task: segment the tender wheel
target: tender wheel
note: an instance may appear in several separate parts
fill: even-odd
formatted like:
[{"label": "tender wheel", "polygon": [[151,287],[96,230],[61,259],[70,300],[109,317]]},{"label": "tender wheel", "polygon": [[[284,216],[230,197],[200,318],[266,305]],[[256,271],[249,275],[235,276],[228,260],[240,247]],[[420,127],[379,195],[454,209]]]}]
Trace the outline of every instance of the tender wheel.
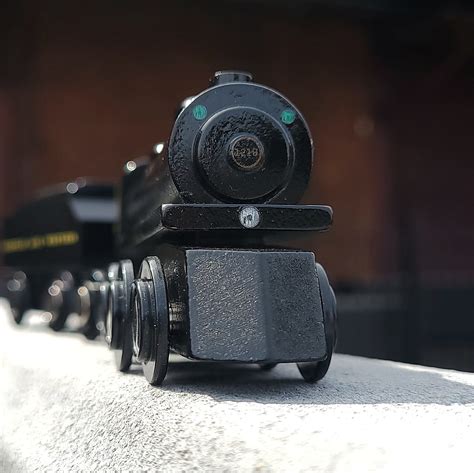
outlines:
[{"label": "tender wheel", "polygon": [[21,271],[17,271],[9,281],[7,282],[8,298],[11,308],[14,322],[20,324],[26,311],[30,309],[30,291],[27,277],[25,273]]},{"label": "tender wheel", "polygon": [[59,278],[53,281],[49,287],[46,295],[46,299],[43,305],[44,309],[51,314],[51,319],[48,325],[55,331],[59,331],[63,329],[70,313],[74,312],[76,308],[77,296],[75,292],[74,277],[70,272],[64,271]]},{"label": "tender wheel", "polygon": [[336,305],[336,299],[332,287],[330,286],[328,278],[324,269],[318,262],[316,266],[321,294],[322,305],[326,330],[326,341],[328,353],[326,359],[316,362],[308,362],[298,363],[297,365],[300,372],[306,382],[314,383],[322,379],[326,374],[330,365],[333,351],[336,344],[337,335],[336,330],[336,320],[337,316]]},{"label": "tender wheel", "polygon": [[108,305],[105,330],[106,334],[105,338],[110,348],[114,350],[115,361],[118,369],[123,372],[127,371],[131,365],[133,352],[132,347],[130,312],[130,300],[131,288],[134,278],[133,263],[129,260],[124,260],[119,263],[117,278],[110,283],[108,298]]},{"label": "tender wheel", "polygon": [[161,264],[157,257],[148,257],[143,262],[141,266],[138,279],[134,282],[132,292],[132,319],[133,349],[137,360],[141,363],[144,374],[149,383],[153,385],[160,385],[163,381],[167,372],[169,352],[169,341],[168,337],[169,325],[168,305],[165,280]]}]

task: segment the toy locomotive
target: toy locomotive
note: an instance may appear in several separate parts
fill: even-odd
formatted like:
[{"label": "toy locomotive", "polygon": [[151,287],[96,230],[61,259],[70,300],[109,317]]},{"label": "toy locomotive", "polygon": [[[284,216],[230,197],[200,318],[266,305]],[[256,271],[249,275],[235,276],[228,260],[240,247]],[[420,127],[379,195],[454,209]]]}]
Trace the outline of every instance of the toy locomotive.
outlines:
[{"label": "toy locomotive", "polygon": [[[72,274],[69,285],[59,284],[63,302],[68,288],[80,280],[89,304],[79,301],[79,306],[87,306],[87,324],[104,325],[105,339],[115,354],[118,370],[127,371],[133,360],[141,363],[145,377],[153,385],[161,384],[166,375],[170,350],[191,359],[260,364],[265,369],[279,363],[296,362],[304,379],[309,382],[321,380],[328,370],[336,338],[336,300],[324,269],[315,260],[314,253],[286,248],[285,243],[293,232],[328,230],[332,222],[332,209],[326,206],[297,204],[307,186],[313,162],[313,145],[306,122],[295,106],[275,90],[253,82],[250,73],[225,71],[216,73],[209,88],[183,102],[167,142],[156,145],[150,159],[128,162],[120,189],[120,215],[114,241],[112,235],[113,213],[94,206],[96,223],[101,219],[103,234],[91,236],[90,216],[84,209],[74,216],[46,211],[36,210],[37,220],[14,223],[18,215],[8,222],[6,236],[7,264],[21,272],[9,281],[11,303],[17,318],[39,298],[26,297],[27,292],[44,293],[44,287],[33,282],[37,275],[53,272],[52,251],[57,268]],[[43,233],[69,232],[76,225],[77,240],[56,248],[43,247],[16,252],[14,242],[29,241],[35,224],[49,226]],[[109,249],[116,248],[119,262],[106,265],[107,251],[98,252],[94,244]],[[70,207],[74,197],[62,195],[64,207]],[[65,308],[56,304],[56,312],[67,313],[73,304]],[[93,189],[86,186],[77,192],[77,198]],[[95,275],[92,279],[84,279],[84,274]]]}]

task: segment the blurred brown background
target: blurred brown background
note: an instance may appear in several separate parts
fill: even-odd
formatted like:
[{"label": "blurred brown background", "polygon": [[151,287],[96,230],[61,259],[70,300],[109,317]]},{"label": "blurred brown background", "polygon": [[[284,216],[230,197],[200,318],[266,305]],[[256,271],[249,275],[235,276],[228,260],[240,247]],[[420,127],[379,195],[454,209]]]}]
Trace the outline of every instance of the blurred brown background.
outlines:
[{"label": "blurred brown background", "polygon": [[[234,68],[252,71],[256,80],[284,92],[302,111],[312,129],[316,147],[316,167],[306,202],[331,204],[335,211],[334,229],[311,243],[339,289],[341,318],[348,324],[341,334],[342,349],[363,354],[474,369],[474,306],[471,302],[474,284],[474,224],[473,220],[474,28],[469,2],[432,2],[428,10],[419,2],[363,1],[138,1],[64,2],[4,1],[0,7],[0,216],[5,216],[42,187],[83,175],[118,180],[126,160],[148,152],[154,143],[167,138],[178,102],[203,89],[214,70]],[[462,327],[449,338],[451,328]]]}]

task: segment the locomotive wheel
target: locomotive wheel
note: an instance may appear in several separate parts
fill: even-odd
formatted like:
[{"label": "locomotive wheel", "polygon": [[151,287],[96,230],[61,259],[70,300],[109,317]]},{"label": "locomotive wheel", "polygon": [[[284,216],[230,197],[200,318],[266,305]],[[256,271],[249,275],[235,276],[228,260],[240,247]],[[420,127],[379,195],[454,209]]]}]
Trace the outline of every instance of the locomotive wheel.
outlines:
[{"label": "locomotive wheel", "polygon": [[133,283],[134,277],[133,263],[129,260],[122,260],[119,264],[119,276],[123,282],[125,295],[125,308],[122,321],[121,334],[121,344],[115,352],[115,361],[118,369],[123,372],[128,371],[132,362],[133,350],[131,328],[131,314],[130,305],[131,287]]},{"label": "locomotive wheel", "polygon": [[30,297],[28,281],[26,274],[21,271],[19,271],[14,274],[12,279],[7,282],[8,298],[10,304],[14,322],[20,324],[26,311],[30,309]]},{"label": "locomotive wheel", "polygon": [[109,288],[110,284],[107,280],[100,283],[97,294],[97,298],[94,310],[94,319],[97,331],[99,335],[105,336],[105,321],[107,312],[108,296]]},{"label": "locomotive wheel", "polygon": [[108,306],[106,324],[106,340],[110,348],[114,350],[114,355],[116,366],[119,371],[126,372],[130,368],[133,353],[132,344],[130,314],[130,300],[131,288],[134,277],[133,263],[129,260],[124,260],[119,263],[117,278],[110,283],[108,299]]},{"label": "locomotive wheel", "polygon": [[337,335],[336,330],[336,320],[337,316],[336,307],[336,299],[332,287],[330,286],[328,278],[324,269],[318,262],[316,266],[319,282],[326,333],[326,343],[328,353],[326,359],[316,362],[303,362],[297,364],[299,371],[306,382],[315,383],[324,378],[329,368],[331,361],[333,351],[336,344]]},{"label": "locomotive wheel", "polygon": [[116,280],[118,278],[119,270],[119,263],[115,262],[109,265],[107,271],[107,278],[109,282]]},{"label": "locomotive wheel", "polygon": [[165,280],[161,264],[157,257],[152,256],[145,259],[141,266],[138,279],[134,281],[132,292],[132,326],[134,354],[142,365],[143,372],[148,382],[153,385],[160,385],[163,381],[167,372],[169,352],[169,322],[168,305]]},{"label": "locomotive wheel", "polygon": [[107,342],[107,320],[109,309],[109,293],[111,283],[117,279],[118,275],[119,263],[113,262],[108,266],[107,271],[106,279],[100,286],[100,293],[101,305],[98,310],[97,317],[97,324],[99,331]]},{"label": "locomotive wheel", "polygon": [[77,292],[79,300],[79,306],[80,326],[79,330],[87,339],[92,340],[96,338],[99,334],[98,323],[99,312],[103,310],[103,293],[101,293],[101,287],[105,281],[106,277],[103,271],[99,270],[92,270],[89,279],[85,281],[82,286],[77,289]]}]

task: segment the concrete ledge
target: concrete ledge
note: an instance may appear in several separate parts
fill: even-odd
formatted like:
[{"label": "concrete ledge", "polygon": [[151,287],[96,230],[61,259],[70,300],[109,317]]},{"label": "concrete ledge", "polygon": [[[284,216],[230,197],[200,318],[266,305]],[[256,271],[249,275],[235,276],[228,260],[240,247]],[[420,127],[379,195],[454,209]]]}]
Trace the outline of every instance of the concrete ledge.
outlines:
[{"label": "concrete ledge", "polygon": [[474,415],[474,374],[428,368],[340,355],[336,356],[329,374],[320,385],[306,385],[293,365],[280,365],[270,373],[251,366],[223,366],[177,359],[172,363],[164,387],[150,387],[136,366],[129,375],[115,372],[111,354],[101,342],[89,342],[77,334],[56,334],[38,326],[14,327],[4,305],[0,312],[0,471],[80,471],[128,470],[191,471],[326,471],[331,472],[368,471],[466,471],[472,467]]}]

